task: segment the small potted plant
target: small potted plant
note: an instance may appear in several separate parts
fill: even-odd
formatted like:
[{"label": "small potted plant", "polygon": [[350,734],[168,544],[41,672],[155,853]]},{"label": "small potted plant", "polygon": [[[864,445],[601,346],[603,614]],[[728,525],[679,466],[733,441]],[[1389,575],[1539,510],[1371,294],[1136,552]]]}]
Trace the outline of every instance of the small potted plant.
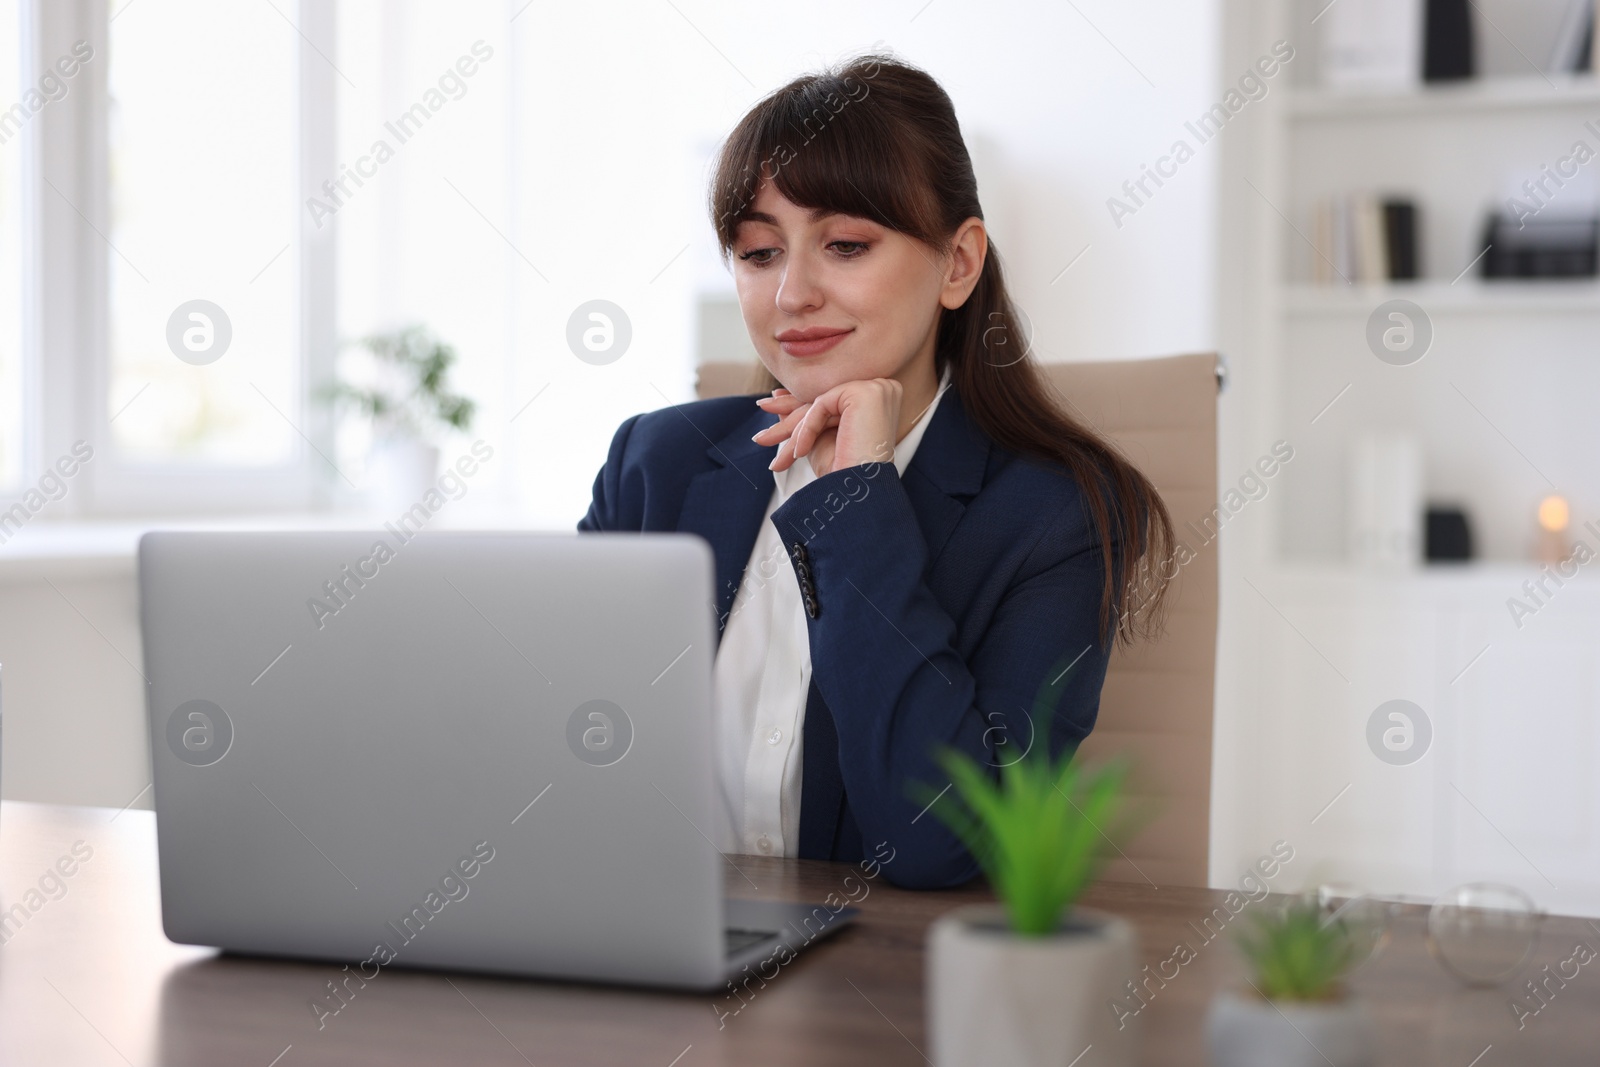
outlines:
[{"label": "small potted plant", "polygon": [[440,452],[432,437],[442,429],[468,430],[475,412],[475,401],[450,391],[446,378],[458,358],[453,348],[433,335],[424,325],[416,324],[388,332],[373,333],[353,343],[372,360],[359,383],[341,377],[318,390],[319,399],[337,406],[353,408],[370,419],[371,431],[365,482],[371,500],[385,510],[404,509],[422,497],[437,479]]},{"label": "small potted plant", "polygon": [[1275,912],[1259,913],[1237,939],[1251,972],[1245,991],[1218,993],[1208,1013],[1207,1040],[1213,1067],[1365,1067],[1375,1062],[1375,1025],[1361,1002],[1346,989],[1342,980],[1359,960],[1358,944],[1341,917],[1325,914],[1313,899],[1305,897]]},{"label": "small potted plant", "polygon": [[[986,875],[1000,903],[960,907],[936,919],[929,931],[926,979],[932,1058],[937,1067],[1064,1067],[1093,1045],[1095,1065],[1119,1065],[1137,1062],[1133,1030],[1120,1031],[1110,1005],[1137,974],[1136,933],[1128,921],[1075,904],[1125,834],[1125,764],[1081,767],[1070,748],[1054,763],[1042,742],[998,771],[951,749],[937,758],[951,779],[951,794],[936,798],[929,808],[957,834]],[[1034,738],[1045,736],[1036,704]],[[925,799],[933,790],[918,786],[913,793]]]}]

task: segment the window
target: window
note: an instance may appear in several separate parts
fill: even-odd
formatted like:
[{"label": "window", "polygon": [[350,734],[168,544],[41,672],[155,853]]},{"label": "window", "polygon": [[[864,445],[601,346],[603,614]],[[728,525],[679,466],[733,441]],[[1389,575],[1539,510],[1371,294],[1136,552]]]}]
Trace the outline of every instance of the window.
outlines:
[{"label": "window", "polygon": [[117,460],[129,465],[168,464],[239,468],[281,466],[296,460],[301,442],[296,428],[303,423],[296,249],[297,33],[271,4],[217,3],[213,0],[171,0],[123,7],[126,0],[110,0],[108,79],[110,247],[105,414]]},{"label": "window", "polygon": [[[335,91],[338,103],[335,165],[307,191],[316,201],[301,210],[309,227],[332,230],[337,248],[337,334],[344,341],[414,323],[424,324],[458,353],[450,385],[476,401],[477,412],[469,433],[439,440],[447,464],[480,437],[496,450],[474,487],[505,485],[510,433],[514,280],[520,262],[504,236],[512,224],[510,53],[507,8],[499,3],[441,5],[390,0],[341,0],[338,7]],[[369,439],[361,422],[349,419],[340,428],[340,466],[359,472]],[[358,374],[362,361],[346,353],[345,370]],[[472,507],[490,495],[479,490]]]},{"label": "window", "polygon": [[27,122],[31,116],[24,101],[24,74],[21,15],[19,0],[0,0],[0,487],[15,487],[22,479],[24,436],[24,278],[22,268],[28,244],[23,226],[23,177],[29,142]]},{"label": "window", "polygon": [[[538,22],[539,9],[497,0],[282,0],[218,3],[213,0],[0,0],[0,85],[17,83],[18,40],[38,40],[45,59],[86,40],[95,52],[65,98],[30,121],[36,159],[0,142],[0,479],[27,478],[18,450],[29,444],[47,461],[86,439],[96,453],[55,513],[60,518],[351,509],[373,504],[366,492],[367,435],[317,400],[345,341],[420,321],[458,351],[450,385],[479,404],[471,433],[438,439],[446,463],[480,437],[496,450],[467,503],[451,506],[451,523],[505,518],[569,529],[587,505],[594,465],[563,461],[576,453],[600,458],[621,419],[686,397],[692,357],[687,241],[708,235],[682,205],[703,195],[703,179],[677,162],[697,123],[721,121],[703,93],[622,142],[594,126],[594,116],[626,109],[682,64],[646,42],[597,66],[592,48],[556,46],[578,27]],[[567,329],[578,308],[599,298],[626,309],[636,332],[625,359],[597,366],[571,352]],[[610,94],[579,109],[549,106],[579,82]],[[38,269],[18,269],[25,237]],[[619,228],[614,209],[625,202],[636,220]],[[19,211],[36,236],[13,226]]]}]

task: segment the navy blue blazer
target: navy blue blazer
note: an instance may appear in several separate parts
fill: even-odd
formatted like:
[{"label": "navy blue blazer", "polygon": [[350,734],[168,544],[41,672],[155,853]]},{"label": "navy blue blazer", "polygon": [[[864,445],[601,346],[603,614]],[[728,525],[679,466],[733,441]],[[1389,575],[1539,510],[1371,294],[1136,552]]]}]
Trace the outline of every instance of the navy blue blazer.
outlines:
[{"label": "navy blue blazer", "polygon": [[[1095,721],[1109,650],[1100,644],[1101,547],[1076,482],[1065,468],[1011,453],[982,433],[969,419],[953,386],[941,400],[903,477],[891,463],[868,463],[832,471],[796,491],[771,515],[810,603],[806,611],[813,672],[804,717],[800,856],[854,862],[886,843],[895,858],[882,867],[888,881],[904,887],[939,888],[961,884],[979,873],[975,861],[946,825],[907,792],[914,780],[942,789],[949,781],[932,757],[936,748],[950,745],[995,768],[1015,760],[1032,744],[1029,713],[1038,699],[1052,702],[1051,754],[1088,736]],[[778,450],[749,439],[779,418],[756,407],[754,394],[685,403],[630,417],[617,430],[578,531],[687,531],[703,536],[715,554],[718,644],[775,485],[768,465]]]}]

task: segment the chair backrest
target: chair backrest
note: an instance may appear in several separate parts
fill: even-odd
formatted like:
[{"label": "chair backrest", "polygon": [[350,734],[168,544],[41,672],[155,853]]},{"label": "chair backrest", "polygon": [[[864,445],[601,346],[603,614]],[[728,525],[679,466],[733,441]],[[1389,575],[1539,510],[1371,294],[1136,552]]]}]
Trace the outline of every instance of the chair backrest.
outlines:
[{"label": "chair backrest", "polygon": [[[1215,535],[1205,543],[1186,524],[1205,529],[1217,505],[1217,358],[1210,353],[1153,359],[1043,364],[1044,373],[1066,408],[1108,438],[1155,484],[1172,516],[1177,540],[1187,548],[1162,573],[1173,573],[1164,633],[1158,641],[1115,647],[1104,684],[1096,727],[1079,752],[1091,761],[1125,753],[1132,761],[1135,800],[1151,805],[1152,817],[1104,873],[1107,880],[1204,887],[1208,879],[1214,683],[1218,605],[1218,571]],[[700,366],[697,391],[701,398],[756,391],[759,368],[748,362],[715,362]]]}]

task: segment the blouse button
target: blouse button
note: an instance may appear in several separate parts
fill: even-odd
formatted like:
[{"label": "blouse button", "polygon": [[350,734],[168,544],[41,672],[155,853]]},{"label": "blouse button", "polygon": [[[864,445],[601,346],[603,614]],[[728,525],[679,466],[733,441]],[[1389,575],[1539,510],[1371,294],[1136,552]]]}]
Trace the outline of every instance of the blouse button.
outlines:
[{"label": "blouse button", "polygon": [[768,738],[769,745],[778,745],[782,738],[782,732],[780,729],[774,728]]},{"label": "blouse button", "polygon": [[760,852],[764,854],[771,854],[773,846],[769,836],[763,835],[757,840],[757,846]]}]

